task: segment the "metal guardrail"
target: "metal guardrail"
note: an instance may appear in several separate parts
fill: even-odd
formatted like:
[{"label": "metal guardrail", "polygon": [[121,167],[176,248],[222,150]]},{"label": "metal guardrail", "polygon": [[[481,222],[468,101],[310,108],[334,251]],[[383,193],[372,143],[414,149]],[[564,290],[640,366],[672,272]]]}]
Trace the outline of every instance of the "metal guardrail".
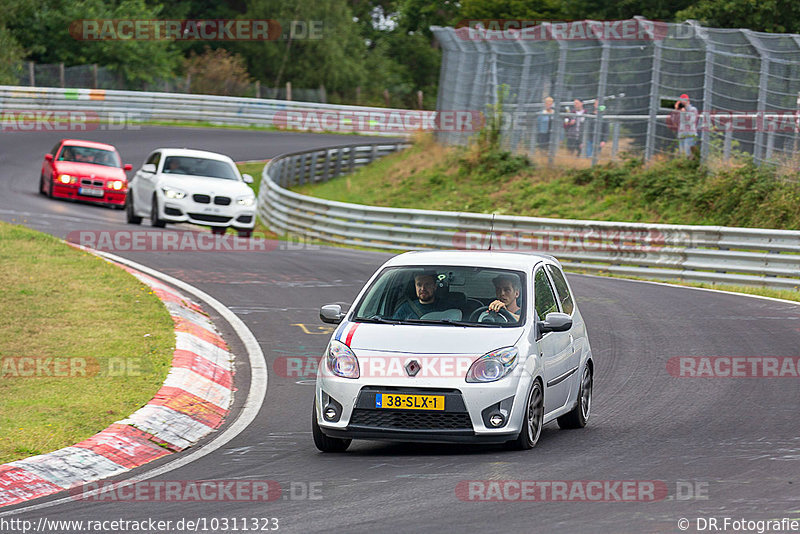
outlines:
[{"label": "metal guardrail", "polygon": [[290,186],[324,181],[349,172],[385,155],[407,147],[407,143],[374,143],[345,146],[287,154],[274,158],[264,167],[259,195],[258,215],[267,227],[279,234],[290,233],[321,241],[390,250],[451,249],[486,249],[491,241],[493,250],[536,251],[555,255],[566,268],[649,278],[759,286],[783,289],[797,289],[800,284],[800,231],[703,226],[650,224],[571,220],[367,206],[314,198],[286,190]]},{"label": "metal guardrail", "polygon": [[[413,132],[409,131],[387,131],[373,124],[394,113],[401,114],[417,113],[424,116],[435,112],[384,108],[339,105],[239,97],[133,91],[48,88],[16,86],[0,86],[0,112],[85,112],[89,121],[107,122],[122,127],[130,123],[154,121],[174,121],[207,122],[225,125],[240,125],[266,127],[277,126],[300,130],[330,131],[399,137]],[[320,119],[327,112],[333,117],[321,124]]]}]

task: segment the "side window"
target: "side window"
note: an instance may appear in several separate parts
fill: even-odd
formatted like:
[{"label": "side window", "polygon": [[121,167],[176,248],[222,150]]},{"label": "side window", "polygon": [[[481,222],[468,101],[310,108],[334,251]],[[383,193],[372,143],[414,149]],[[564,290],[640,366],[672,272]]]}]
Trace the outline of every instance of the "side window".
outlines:
[{"label": "side window", "polygon": [[55,157],[57,153],[60,146],[61,146],[61,142],[58,142],[53,148],[50,153]]},{"label": "side window", "polygon": [[574,303],[564,276],[560,269],[548,264],[547,269],[554,282],[555,286],[563,312],[572,315],[574,308]]},{"label": "side window", "polygon": [[544,320],[547,314],[551,312],[558,312],[558,307],[551,287],[543,268],[538,268],[534,276],[535,310],[540,320]]},{"label": "side window", "polygon": [[148,159],[145,163],[146,164],[154,164],[156,167],[157,170],[160,160],[161,156],[160,152],[154,152]]}]

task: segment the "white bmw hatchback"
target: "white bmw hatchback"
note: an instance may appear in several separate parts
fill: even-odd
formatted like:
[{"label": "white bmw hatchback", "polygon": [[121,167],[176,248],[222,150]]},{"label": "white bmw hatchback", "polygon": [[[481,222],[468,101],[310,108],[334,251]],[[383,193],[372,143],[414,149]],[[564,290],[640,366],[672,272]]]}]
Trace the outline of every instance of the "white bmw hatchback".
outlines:
[{"label": "white bmw hatchback", "polygon": [[233,161],[227,156],[211,152],[187,149],[161,148],[152,152],[130,182],[126,206],[127,222],[140,225],[143,217],[149,217],[153,226],[163,227],[168,223],[186,222],[210,227],[214,233],[225,233],[228,227],[234,227],[242,237],[249,237],[255,224],[256,197],[253,191],[247,184],[253,181],[250,175],[241,176]]},{"label": "white bmw hatchback", "polygon": [[514,448],[529,449],[536,445],[543,425],[556,419],[561,428],[580,428],[586,425],[591,407],[594,365],[586,328],[559,262],[550,256],[516,253],[460,251],[407,252],[388,261],[371,277],[348,312],[342,313],[339,305],[322,306],[320,316],[323,321],[338,324],[322,358],[317,375],[312,427],[316,447],[325,452],[345,451],[353,439],[447,442],[506,443]]}]

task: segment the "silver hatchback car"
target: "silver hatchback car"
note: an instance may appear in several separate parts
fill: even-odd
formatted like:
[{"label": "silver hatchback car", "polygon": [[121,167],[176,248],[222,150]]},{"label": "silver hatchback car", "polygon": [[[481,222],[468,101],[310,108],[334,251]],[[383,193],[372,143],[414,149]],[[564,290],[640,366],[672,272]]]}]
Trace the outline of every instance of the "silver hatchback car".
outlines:
[{"label": "silver hatchback car", "polygon": [[320,316],[324,322],[338,324],[321,360],[317,377],[312,423],[313,437],[318,450],[337,453],[346,450],[352,439],[443,442],[507,443],[514,448],[529,449],[536,445],[543,425],[555,419],[561,428],[584,428],[591,410],[594,365],[586,327],[559,262],[551,256],[503,252],[433,251],[405,253],[388,261],[367,281],[350,310],[343,314],[339,305],[322,306]]}]

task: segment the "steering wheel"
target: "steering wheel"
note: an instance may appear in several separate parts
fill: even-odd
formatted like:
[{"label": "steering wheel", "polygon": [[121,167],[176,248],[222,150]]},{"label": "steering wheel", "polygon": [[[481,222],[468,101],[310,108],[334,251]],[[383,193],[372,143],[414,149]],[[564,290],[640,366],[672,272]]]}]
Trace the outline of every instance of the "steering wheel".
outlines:
[{"label": "steering wheel", "polygon": [[497,312],[489,311],[489,306],[483,306],[473,311],[469,318],[469,322],[492,323],[504,323],[517,322],[517,320],[507,309],[502,308]]}]

